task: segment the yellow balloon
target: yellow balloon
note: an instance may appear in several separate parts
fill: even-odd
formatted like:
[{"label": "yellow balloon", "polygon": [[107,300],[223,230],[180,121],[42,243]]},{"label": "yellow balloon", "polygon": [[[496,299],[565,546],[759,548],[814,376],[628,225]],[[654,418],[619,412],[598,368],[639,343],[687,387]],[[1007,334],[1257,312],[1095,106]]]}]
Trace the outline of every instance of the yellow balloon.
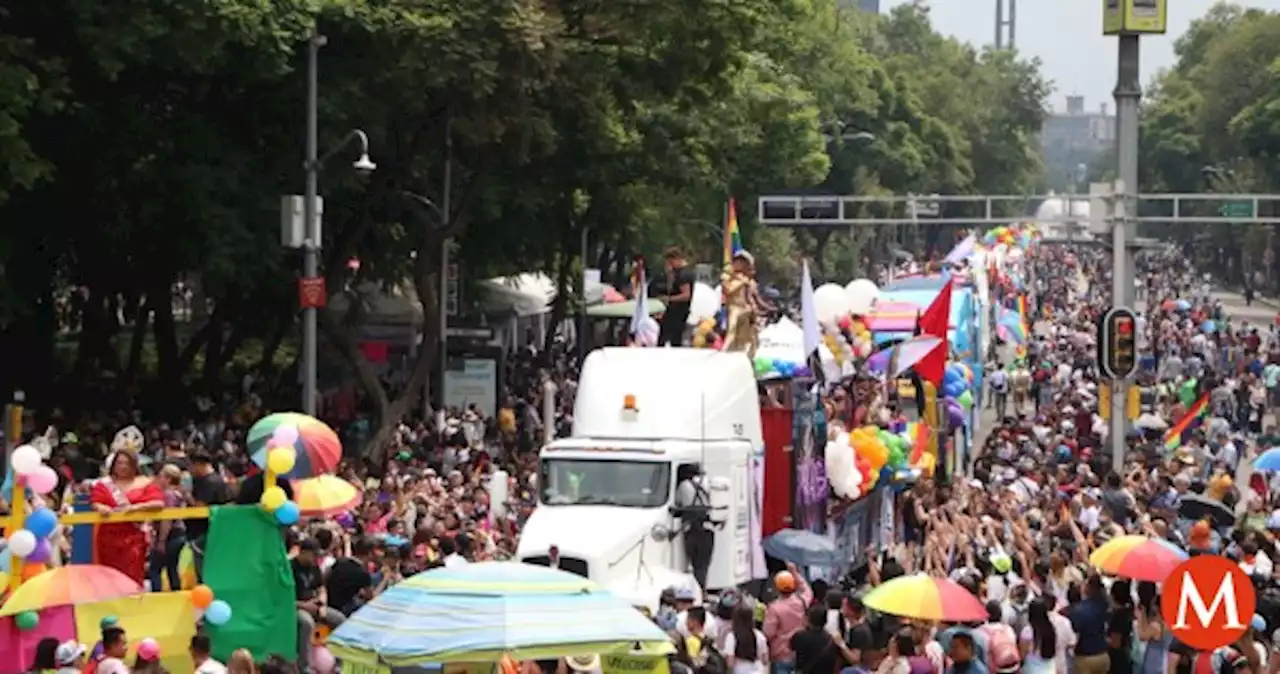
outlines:
[{"label": "yellow balloon", "polygon": [[706,336],[702,334],[695,334],[693,340],[693,346],[696,348],[704,348],[706,345]]},{"label": "yellow balloon", "polygon": [[296,450],[291,447],[277,447],[269,450],[268,455],[267,464],[270,471],[277,475],[285,475],[292,471],[296,462]]},{"label": "yellow balloon", "polygon": [[260,503],[266,510],[273,512],[280,508],[286,502],[287,498],[283,489],[277,486],[274,486],[264,491]]}]

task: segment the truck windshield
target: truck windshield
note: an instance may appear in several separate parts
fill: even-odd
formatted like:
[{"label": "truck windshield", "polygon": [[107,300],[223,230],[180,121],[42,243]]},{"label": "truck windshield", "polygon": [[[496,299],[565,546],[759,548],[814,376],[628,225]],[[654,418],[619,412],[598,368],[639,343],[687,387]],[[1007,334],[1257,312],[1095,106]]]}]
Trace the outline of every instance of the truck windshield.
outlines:
[{"label": "truck windshield", "polygon": [[634,461],[554,458],[541,461],[541,502],[546,505],[607,505],[642,508],[660,507],[667,503],[670,483],[670,468],[668,463]]}]

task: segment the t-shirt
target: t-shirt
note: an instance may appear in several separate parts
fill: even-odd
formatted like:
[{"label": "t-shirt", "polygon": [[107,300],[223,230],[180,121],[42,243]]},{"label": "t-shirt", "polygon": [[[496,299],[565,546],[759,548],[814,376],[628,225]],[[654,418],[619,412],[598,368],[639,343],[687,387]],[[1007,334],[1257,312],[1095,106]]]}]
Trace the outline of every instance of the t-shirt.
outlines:
[{"label": "t-shirt", "polygon": [[316,598],[322,585],[320,568],[316,565],[305,565],[294,559],[291,563],[295,584],[296,601],[308,601]]},{"label": "t-shirt", "polygon": [[1107,652],[1108,646],[1106,637],[1108,610],[1106,602],[1102,600],[1086,600],[1071,608],[1069,615],[1071,625],[1078,637],[1075,652],[1076,656],[1088,656],[1099,655]]},{"label": "t-shirt", "polygon": [[[227,503],[230,499],[230,490],[220,474],[212,472],[207,475],[192,478],[191,493],[193,500],[205,505],[219,505]],[[188,538],[193,541],[207,535],[209,524],[208,518],[202,519],[189,519],[185,521]]]},{"label": "t-shirt", "polygon": [[[673,270],[671,286],[667,290],[670,295],[676,295],[680,293],[682,286],[687,285],[692,289],[694,278],[692,271],[687,265],[678,269]],[[666,303],[666,313],[681,316],[687,317],[689,310],[691,298],[680,301],[671,301]]]},{"label": "t-shirt", "polygon": [[213,659],[208,659],[197,668],[193,674],[227,674],[228,670],[224,665]]},{"label": "t-shirt", "polygon": [[130,674],[130,671],[125,662],[118,658],[108,657],[99,662],[95,670],[96,674]]},{"label": "t-shirt", "polygon": [[846,644],[851,650],[866,651],[874,649],[874,634],[865,620],[849,628],[846,638]]},{"label": "t-shirt", "polygon": [[833,642],[831,635],[825,631],[807,628],[797,632],[792,636],[790,644],[795,655],[795,671],[799,674],[830,674],[834,672],[840,657],[839,650]]},{"label": "t-shirt", "polygon": [[325,584],[329,605],[344,613],[349,613],[360,591],[373,586],[372,577],[363,561],[348,557],[340,559],[333,563]]},{"label": "t-shirt", "polygon": [[[768,653],[768,646],[764,634],[759,630],[752,630],[755,639],[757,656],[755,660],[748,661],[737,657],[733,668],[733,674],[764,674],[766,670],[764,663]],[[734,634],[730,631],[725,640],[725,647],[722,654],[727,658],[735,655],[736,639]]]}]

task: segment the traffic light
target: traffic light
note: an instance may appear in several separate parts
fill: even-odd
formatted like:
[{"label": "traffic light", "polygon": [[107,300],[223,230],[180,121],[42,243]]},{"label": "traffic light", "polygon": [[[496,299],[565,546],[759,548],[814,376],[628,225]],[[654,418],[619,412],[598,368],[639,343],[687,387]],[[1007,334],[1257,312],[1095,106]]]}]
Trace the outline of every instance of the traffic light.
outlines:
[{"label": "traffic light", "polygon": [[1138,365],[1137,340],[1137,318],[1133,311],[1126,308],[1112,308],[1103,315],[1099,322],[1098,347],[1098,363],[1104,377],[1115,379],[1127,379],[1136,372]]}]

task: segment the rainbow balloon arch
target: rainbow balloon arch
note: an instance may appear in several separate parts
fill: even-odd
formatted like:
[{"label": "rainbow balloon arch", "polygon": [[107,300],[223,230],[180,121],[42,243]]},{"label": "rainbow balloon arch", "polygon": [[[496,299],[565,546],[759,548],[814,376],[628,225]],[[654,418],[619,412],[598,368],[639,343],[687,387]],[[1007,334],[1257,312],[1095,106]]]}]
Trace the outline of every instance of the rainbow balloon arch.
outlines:
[{"label": "rainbow balloon arch", "polygon": [[[261,433],[254,459],[264,471],[264,489],[258,506],[183,507],[111,513],[81,512],[60,515],[43,505],[27,512],[28,497],[49,495],[58,487],[58,475],[34,445],[15,447],[10,460],[13,482],[4,549],[0,551],[0,671],[25,671],[30,668],[36,640],[51,636],[61,640],[73,638],[83,643],[95,643],[106,620],[118,621],[133,637],[156,636],[137,641],[134,652],[161,660],[174,656],[173,672],[189,666],[185,649],[199,622],[217,628],[233,621],[233,602],[220,597],[210,585],[197,584],[193,564],[180,587],[146,593],[140,584],[112,567],[93,564],[72,564],[52,568],[55,535],[63,526],[132,523],[187,519],[212,519],[218,511],[260,511],[267,514],[274,530],[295,524],[304,513],[297,502],[290,500],[279,482],[287,478],[318,478],[335,470],[342,451],[336,434],[320,421],[301,414],[287,413],[267,416],[254,426],[272,425],[270,435]],[[264,537],[276,547],[262,571],[292,579],[280,535]],[[294,624],[295,610],[291,602],[272,607],[280,624]],[[319,662],[333,662],[323,644],[318,644]],[[300,422],[316,435],[303,439],[296,422]],[[213,525],[206,548],[213,550]],[[323,448],[324,456],[314,456],[316,444]],[[301,451],[309,453],[306,461],[298,460]],[[214,571],[206,567],[206,579]]]}]

